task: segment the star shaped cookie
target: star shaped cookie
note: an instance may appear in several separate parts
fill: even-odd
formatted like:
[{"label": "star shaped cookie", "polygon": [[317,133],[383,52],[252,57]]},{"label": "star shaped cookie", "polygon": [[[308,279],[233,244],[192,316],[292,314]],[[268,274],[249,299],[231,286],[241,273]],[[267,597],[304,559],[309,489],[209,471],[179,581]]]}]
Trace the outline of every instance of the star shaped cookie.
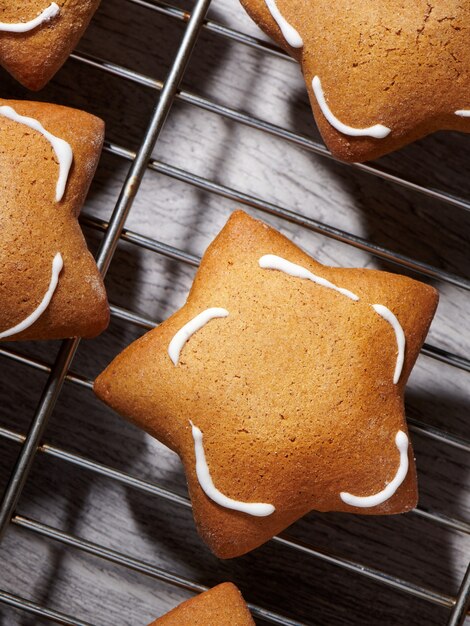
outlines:
[{"label": "star shaped cookie", "polygon": [[183,603],[168,613],[154,621],[148,626],[180,626],[184,625],[199,626],[255,626],[254,622],[239,590],[231,583],[223,583]]},{"label": "star shaped cookie", "polygon": [[75,336],[88,337],[98,335],[109,323],[109,309],[104,285],[93,258],[88,249],[77,220],[100,157],[104,134],[104,123],[96,117],[77,110],[45,103],[0,100],[0,240],[0,340],[37,339],[55,339]]},{"label": "star shaped cookie", "polygon": [[317,124],[327,145],[335,156],[345,161],[364,161],[381,156],[438,130],[451,130],[470,132],[470,55],[468,44],[470,33],[470,1],[447,0],[443,2],[390,0],[372,3],[358,0],[241,0],[242,5],[257,24],[283,48],[300,62]]},{"label": "star shaped cookie", "polygon": [[64,63],[82,36],[101,0],[58,0],[54,2],[47,0],[25,0],[19,1],[7,0],[0,7],[0,64],[22,84],[31,90],[39,90],[48,82]]},{"label": "star shaped cookie", "polygon": [[170,318],[123,351],[94,382],[98,397],[179,454],[186,472],[196,523],[203,538],[217,555],[226,558],[240,555],[258,546],[313,509],[368,514],[389,514],[407,511],[416,505],[417,495],[415,466],[404,415],[404,386],[421,347],[437,305],[436,289],[403,276],[373,270],[333,268],[321,265],[272,228],[242,212],[235,212],[206,252],[185,305]]}]

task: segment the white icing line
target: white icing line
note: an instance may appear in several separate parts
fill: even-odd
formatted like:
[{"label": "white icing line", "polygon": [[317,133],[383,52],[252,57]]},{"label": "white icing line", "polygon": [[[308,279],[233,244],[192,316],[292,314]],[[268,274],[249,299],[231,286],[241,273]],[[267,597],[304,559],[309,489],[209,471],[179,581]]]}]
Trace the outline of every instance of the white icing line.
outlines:
[{"label": "white icing line", "polygon": [[62,200],[65,190],[71,165],[73,160],[73,154],[71,146],[64,140],[53,135],[44,128],[40,122],[33,118],[20,115],[10,106],[0,106],[0,115],[1,115],[11,120],[25,125],[42,134],[51,144],[59,163],[59,175],[56,186],[56,202]]},{"label": "white icing line", "polygon": [[333,114],[326,101],[319,76],[315,76],[312,81],[313,90],[319,105],[325,117],[332,126],[342,133],[347,135],[356,137],[363,136],[370,136],[379,139],[384,138],[390,134],[391,129],[381,124],[377,124],[367,128],[354,128],[343,123]]},{"label": "white icing line", "polygon": [[396,446],[400,453],[400,460],[399,467],[394,477],[383,490],[373,495],[362,497],[353,495],[347,492],[341,492],[340,495],[342,501],[351,506],[362,508],[374,507],[381,504],[393,496],[404,480],[407,474],[409,466],[408,453],[408,448],[409,444],[407,435],[401,429],[396,435],[395,440]]},{"label": "white icing line", "polygon": [[175,334],[168,347],[168,353],[175,366],[178,364],[179,359],[182,348],[191,336],[211,320],[215,318],[221,318],[226,317],[230,314],[226,309],[214,307],[205,310],[187,323]]},{"label": "white icing line", "polygon": [[0,31],[18,33],[24,33],[33,30],[42,24],[54,18],[60,11],[60,7],[54,2],[53,2],[35,18],[27,22],[13,23],[0,23]]},{"label": "white icing line", "polygon": [[200,429],[190,420],[195,449],[196,463],[196,474],[200,485],[206,495],[212,500],[223,507],[242,512],[257,517],[263,517],[271,515],[275,510],[274,506],[270,504],[260,503],[248,503],[235,500],[228,497],[218,490],[215,486],[211,477],[209,468],[207,464],[203,444],[203,435]]},{"label": "white icing line", "polygon": [[11,328],[0,333],[0,339],[2,339],[14,335],[23,331],[33,325],[45,311],[48,307],[58,284],[59,275],[63,267],[63,260],[61,254],[57,253],[53,260],[50,284],[40,304],[28,317],[18,324]]},{"label": "white icing line", "polygon": [[404,362],[406,339],[403,329],[395,315],[385,306],[378,304],[371,305],[376,312],[392,326],[395,332],[398,351],[394,375],[393,382],[397,384],[401,375]]},{"label": "white icing line", "polygon": [[351,299],[352,300],[357,301],[361,298],[352,292],[346,289],[338,287],[329,281],[312,273],[303,267],[286,260],[278,256],[269,254],[262,256],[259,260],[259,264],[261,268],[281,271],[295,277],[309,280],[321,286],[334,290]]},{"label": "white icing line", "polygon": [[470,109],[462,109],[464,110],[459,110],[455,111],[455,115],[462,117],[470,117]]},{"label": "white icing line", "polygon": [[280,29],[284,38],[291,47],[296,48],[301,48],[303,45],[303,41],[297,30],[285,19],[277,6],[275,0],[265,0],[267,7]]}]

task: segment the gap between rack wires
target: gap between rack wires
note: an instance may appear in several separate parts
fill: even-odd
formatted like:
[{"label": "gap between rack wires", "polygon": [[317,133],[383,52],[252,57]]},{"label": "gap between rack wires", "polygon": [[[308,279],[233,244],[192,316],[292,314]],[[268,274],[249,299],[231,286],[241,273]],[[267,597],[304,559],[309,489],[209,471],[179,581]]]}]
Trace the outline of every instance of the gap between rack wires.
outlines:
[{"label": "gap between rack wires", "polygon": [[[203,25],[204,29],[250,47],[266,51],[272,54],[290,62],[296,63],[296,61],[280,48],[272,43],[246,34],[206,18]],[[128,0],[130,3],[184,22],[189,20],[191,13],[169,4],[161,1],[150,2],[146,0]]]},{"label": "gap between rack wires", "polygon": [[[369,253],[381,259],[424,275],[453,285],[470,292],[470,280],[445,271],[384,248],[365,239],[286,208],[204,178],[158,160],[150,159],[148,168],[156,172],[233,201],[261,212],[266,213],[303,227],[311,231]],[[130,160],[134,158],[134,152],[113,143],[105,142],[104,150],[111,154]]]},{"label": "gap between rack wires", "polygon": [[[146,562],[116,551],[110,548],[76,537],[40,522],[16,514],[11,523],[37,533],[106,560],[160,580],[196,591],[203,591],[207,588]],[[287,548],[294,548],[306,554],[364,577],[433,604],[446,608],[452,608],[456,603],[456,599],[451,596],[409,582],[375,569],[363,565],[352,560],[334,555],[327,551],[313,548],[299,541],[294,540],[283,534],[271,540]],[[273,621],[273,616],[282,617],[272,613],[269,621],[273,623],[299,624],[285,618],[286,622],[278,621]]]},{"label": "gap between rack wires", "polygon": [[[100,558],[112,563],[180,588],[188,590],[194,593],[201,593],[207,591],[208,587],[195,582],[185,577],[166,570],[160,567],[105,546],[75,536],[43,523],[17,514],[12,520],[12,524],[29,531]],[[277,624],[283,626],[307,626],[297,620],[293,620],[274,611],[269,610],[252,603],[247,603],[254,617],[262,619],[272,624]],[[438,600],[442,602],[442,606],[450,607],[454,604],[455,600],[443,594]]]}]

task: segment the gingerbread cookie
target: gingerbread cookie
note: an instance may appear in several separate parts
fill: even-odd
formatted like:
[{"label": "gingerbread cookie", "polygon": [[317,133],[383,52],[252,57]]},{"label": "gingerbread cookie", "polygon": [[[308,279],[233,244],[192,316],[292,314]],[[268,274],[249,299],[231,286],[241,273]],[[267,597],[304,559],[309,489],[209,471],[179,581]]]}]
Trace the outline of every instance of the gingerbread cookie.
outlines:
[{"label": "gingerbread cookie", "polygon": [[416,472],[404,414],[403,395],[406,381],[419,352],[438,303],[436,289],[406,277],[373,270],[332,268],[318,263],[275,230],[241,212],[236,212],[205,253],[184,308],[122,352],[95,381],[95,393],[105,402],[179,454],[184,464],[198,530],[215,553],[223,558],[240,555],[260,545],[311,510],[374,514],[392,514],[411,510],[417,502]]},{"label": "gingerbread cookie", "polygon": [[386,154],[437,130],[452,130],[470,132],[470,54],[467,46],[470,35],[470,2],[453,0],[436,3],[423,0],[412,2],[393,0],[371,4],[362,0],[332,1],[320,0],[241,0],[243,7],[258,25],[301,64],[316,121],[327,146],[337,158],[348,161],[365,161]]},{"label": "gingerbread cookie", "polygon": [[165,615],[152,622],[149,626],[254,626],[254,622],[240,592],[236,586],[231,583],[223,583],[183,603]]},{"label": "gingerbread cookie", "polygon": [[0,100],[0,168],[1,172],[0,225],[2,236],[0,242],[0,339],[9,341],[23,339],[54,339],[75,336],[88,337],[95,336],[107,327],[109,320],[109,309],[104,285],[93,258],[88,250],[77,219],[99,160],[104,136],[104,122],[86,113],[60,106],[42,103]]},{"label": "gingerbread cookie", "polygon": [[101,0],[58,0],[54,3],[47,0],[24,0],[20,1],[6,0],[0,8],[0,64],[22,84],[31,90],[39,90],[48,82],[64,63],[82,36]]}]

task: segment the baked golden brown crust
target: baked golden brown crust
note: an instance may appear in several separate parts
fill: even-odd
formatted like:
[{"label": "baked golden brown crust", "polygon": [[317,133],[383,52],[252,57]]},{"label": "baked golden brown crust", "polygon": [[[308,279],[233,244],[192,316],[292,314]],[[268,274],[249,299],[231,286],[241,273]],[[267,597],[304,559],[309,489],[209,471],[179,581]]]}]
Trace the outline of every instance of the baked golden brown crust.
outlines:
[{"label": "baked golden brown crust", "polygon": [[49,286],[53,258],[57,252],[63,256],[63,265],[58,284],[49,306],[36,322],[21,333],[8,337],[7,341],[22,339],[54,339],[74,336],[91,337],[103,331],[109,323],[109,309],[104,285],[93,258],[88,249],[77,220],[100,157],[104,134],[104,121],[86,113],[57,105],[31,102],[0,100],[0,106],[10,106],[20,115],[33,118],[40,122],[46,130],[69,143],[73,151],[73,162],[62,201],[56,202],[56,186],[59,170],[58,162],[50,143],[40,132],[0,115],[0,169],[2,173],[0,181],[0,297],[0,332],[10,329],[25,319],[37,308]]},{"label": "baked golden brown crust", "polygon": [[[378,506],[357,509],[341,501],[341,491],[363,496],[379,493],[394,478],[399,461],[395,438],[398,431],[408,432],[404,418],[403,391],[438,304],[436,289],[406,277],[373,270],[332,268],[318,263],[275,230],[241,212],[236,212],[206,252],[184,308],[122,352],[95,381],[95,393],[105,402],[179,454],[185,466],[195,519],[200,532],[215,554],[225,558],[241,555],[261,544],[312,509],[370,514],[391,514],[411,510],[417,502],[416,476],[411,445],[408,450],[410,469],[394,495]],[[201,430],[206,458],[214,484],[224,494],[238,501],[269,503],[277,508],[273,514],[259,518],[215,504],[202,489],[195,471],[195,446],[189,419]],[[268,254],[277,255],[357,294],[359,302],[329,288],[258,265],[261,257]],[[168,347],[176,332],[208,307],[224,307],[229,317],[211,320],[185,343],[176,366],[169,357]],[[387,307],[396,315],[406,336],[405,362],[397,385],[392,382],[398,349],[393,329],[370,305],[378,303]]]},{"label": "baked golden brown crust", "polygon": [[[241,0],[243,7],[258,25],[301,64],[316,121],[326,144],[335,156],[345,161],[364,161],[381,156],[438,130],[452,130],[470,132],[470,118],[456,115],[457,110],[470,109],[470,56],[468,48],[470,33],[470,0],[417,1],[390,0],[373,5],[363,0],[275,0],[283,17],[300,33],[304,43],[302,48],[290,48],[263,0]],[[391,133],[383,139],[348,136],[332,126],[323,114],[312,89],[312,78],[319,75],[328,105],[339,120],[352,127],[366,128],[379,123],[391,129]]]},{"label": "baked golden brown crust", "polygon": [[[0,32],[0,64],[23,85],[32,90],[39,90],[51,79],[64,63],[82,36],[101,0],[55,0],[60,9],[59,14],[49,21],[26,33],[16,33]],[[9,23],[27,22],[35,18],[50,5],[50,0],[9,0],[0,6],[0,22]]]},{"label": "baked golden brown crust", "polygon": [[165,615],[152,622],[149,626],[254,626],[254,622],[240,592],[236,586],[231,583],[223,583],[183,603]]}]

